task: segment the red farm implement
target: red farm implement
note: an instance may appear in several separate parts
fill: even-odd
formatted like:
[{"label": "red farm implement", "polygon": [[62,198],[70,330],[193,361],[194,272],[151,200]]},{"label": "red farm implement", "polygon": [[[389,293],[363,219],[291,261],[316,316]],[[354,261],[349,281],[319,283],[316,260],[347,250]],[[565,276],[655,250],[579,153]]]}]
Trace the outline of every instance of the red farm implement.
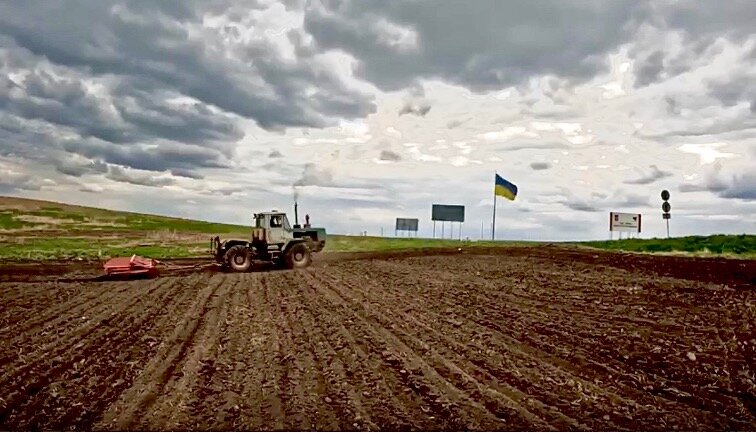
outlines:
[{"label": "red farm implement", "polygon": [[119,257],[108,260],[103,266],[105,272],[107,276],[118,277],[144,277],[151,278],[155,277],[159,274],[157,266],[158,262],[153,259],[143,258],[133,254],[131,257]]}]

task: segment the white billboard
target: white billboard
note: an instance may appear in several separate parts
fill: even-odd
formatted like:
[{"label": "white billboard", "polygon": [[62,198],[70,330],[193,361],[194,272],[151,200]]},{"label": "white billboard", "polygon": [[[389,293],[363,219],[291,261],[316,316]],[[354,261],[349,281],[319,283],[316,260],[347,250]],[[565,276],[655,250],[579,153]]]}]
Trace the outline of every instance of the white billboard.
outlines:
[{"label": "white billboard", "polygon": [[610,231],[641,232],[641,214],[628,213],[610,212]]}]

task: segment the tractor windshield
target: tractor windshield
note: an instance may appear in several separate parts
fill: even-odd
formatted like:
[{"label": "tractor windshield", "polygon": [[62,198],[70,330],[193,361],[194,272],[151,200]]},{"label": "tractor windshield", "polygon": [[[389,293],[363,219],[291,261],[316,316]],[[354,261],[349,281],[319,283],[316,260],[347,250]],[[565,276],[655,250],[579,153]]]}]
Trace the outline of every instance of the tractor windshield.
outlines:
[{"label": "tractor windshield", "polygon": [[255,227],[258,228],[262,228],[264,224],[264,216],[262,215],[255,215]]},{"label": "tractor windshield", "polygon": [[284,215],[283,218],[283,226],[286,231],[291,231],[291,227],[289,223],[288,219],[286,215]]}]

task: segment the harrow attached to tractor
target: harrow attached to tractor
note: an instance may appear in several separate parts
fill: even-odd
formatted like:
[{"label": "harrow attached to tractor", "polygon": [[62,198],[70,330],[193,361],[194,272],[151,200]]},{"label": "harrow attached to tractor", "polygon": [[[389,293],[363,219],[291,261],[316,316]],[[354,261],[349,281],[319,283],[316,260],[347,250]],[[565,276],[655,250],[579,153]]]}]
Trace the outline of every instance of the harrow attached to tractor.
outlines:
[{"label": "harrow attached to tractor", "polygon": [[159,262],[153,259],[145,258],[135,255],[129,257],[118,257],[108,260],[103,266],[106,276],[111,277],[118,277],[129,278],[144,277],[149,278],[156,277],[159,273],[157,266]]}]

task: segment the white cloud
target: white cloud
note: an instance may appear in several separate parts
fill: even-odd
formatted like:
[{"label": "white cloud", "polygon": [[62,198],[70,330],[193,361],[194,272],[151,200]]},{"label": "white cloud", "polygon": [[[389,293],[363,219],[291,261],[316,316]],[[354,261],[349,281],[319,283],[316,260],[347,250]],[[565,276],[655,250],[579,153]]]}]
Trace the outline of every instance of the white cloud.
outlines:
[{"label": "white cloud", "polygon": [[732,158],[736,156],[736,154],[718,151],[718,149],[728,145],[725,143],[709,143],[707,144],[687,144],[681,145],[678,149],[683,152],[699,155],[701,164],[706,164],[713,163],[718,160]]},{"label": "white cloud", "polygon": [[491,131],[484,133],[477,134],[476,137],[488,141],[508,141],[516,137],[529,138],[539,137],[537,133],[529,131],[524,127],[516,126],[514,127],[507,127],[499,131]]},{"label": "white cloud", "polygon": [[395,49],[400,52],[410,52],[418,49],[418,33],[411,28],[398,25],[382,18],[375,22],[374,28],[378,36],[378,41],[382,44]]}]

